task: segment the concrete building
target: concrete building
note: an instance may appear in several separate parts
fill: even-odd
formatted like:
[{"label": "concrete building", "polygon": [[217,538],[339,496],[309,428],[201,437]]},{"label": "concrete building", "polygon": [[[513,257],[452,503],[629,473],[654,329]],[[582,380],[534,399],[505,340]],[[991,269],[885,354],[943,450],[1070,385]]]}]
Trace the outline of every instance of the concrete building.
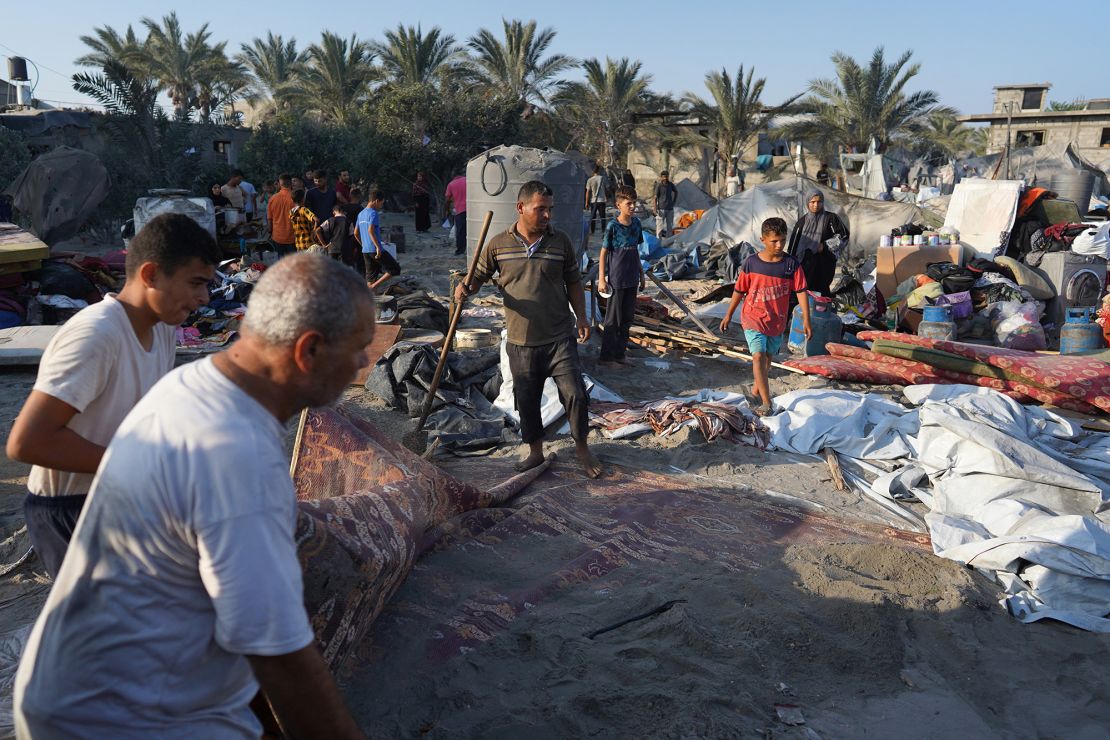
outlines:
[{"label": "concrete building", "polygon": [[1005,150],[1008,139],[1014,148],[1049,145],[1064,145],[1071,143],[1076,151],[1091,162],[1098,163],[1110,157],[1110,99],[1094,99],[1087,101],[1083,110],[1048,111],[1047,93],[1051,86],[1050,82],[999,86],[994,88],[994,102],[992,112],[962,116],[958,120],[967,123],[989,123],[988,154]]}]

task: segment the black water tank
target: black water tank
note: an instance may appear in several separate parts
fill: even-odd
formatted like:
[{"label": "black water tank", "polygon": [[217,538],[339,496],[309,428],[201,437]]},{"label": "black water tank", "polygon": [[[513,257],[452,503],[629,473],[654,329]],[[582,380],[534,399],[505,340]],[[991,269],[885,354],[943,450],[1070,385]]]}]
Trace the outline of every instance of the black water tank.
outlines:
[{"label": "black water tank", "polygon": [[27,63],[25,59],[17,56],[13,56],[8,58],[8,76],[10,81],[29,81]]}]

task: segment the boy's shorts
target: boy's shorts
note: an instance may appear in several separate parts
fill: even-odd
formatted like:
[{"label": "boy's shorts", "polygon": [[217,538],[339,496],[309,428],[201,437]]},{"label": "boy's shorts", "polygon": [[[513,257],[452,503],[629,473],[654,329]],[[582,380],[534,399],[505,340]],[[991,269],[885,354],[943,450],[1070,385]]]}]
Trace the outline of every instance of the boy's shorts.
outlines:
[{"label": "boy's shorts", "polygon": [[750,354],[763,353],[773,355],[777,354],[781,350],[783,342],[783,335],[769,336],[754,330],[744,329],[744,332]]}]

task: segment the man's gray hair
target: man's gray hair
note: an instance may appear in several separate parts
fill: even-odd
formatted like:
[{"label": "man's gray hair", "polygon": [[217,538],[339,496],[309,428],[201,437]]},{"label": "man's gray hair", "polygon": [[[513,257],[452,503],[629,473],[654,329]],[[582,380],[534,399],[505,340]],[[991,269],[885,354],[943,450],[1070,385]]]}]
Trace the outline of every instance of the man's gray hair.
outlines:
[{"label": "man's gray hair", "polygon": [[317,331],[329,342],[345,337],[355,330],[355,323],[358,317],[357,305],[359,301],[373,301],[373,296],[363,277],[342,263],[322,255],[302,253],[284,258],[264,272],[250,295],[245,320],[245,327],[248,332],[275,346],[289,345],[307,331]]}]

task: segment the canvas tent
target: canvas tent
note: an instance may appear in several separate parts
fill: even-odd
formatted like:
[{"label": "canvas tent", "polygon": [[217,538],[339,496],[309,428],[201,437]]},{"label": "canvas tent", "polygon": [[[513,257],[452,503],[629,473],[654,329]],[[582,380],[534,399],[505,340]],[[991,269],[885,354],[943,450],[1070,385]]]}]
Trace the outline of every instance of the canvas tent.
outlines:
[{"label": "canvas tent", "polygon": [[935,216],[913,204],[879,201],[845,194],[803,178],[791,178],[755,186],[721,202],[705,213],[701,219],[675,237],[673,247],[686,249],[699,245],[722,244],[729,247],[745,242],[758,246],[762,221],[771,217],[782,217],[791,229],[805,208],[805,195],[814,188],[824,193],[826,209],[836,213],[847,222],[850,233],[850,247],[864,251],[868,255],[875,254],[881,236],[897,226],[912,222],[940,225]]}]

